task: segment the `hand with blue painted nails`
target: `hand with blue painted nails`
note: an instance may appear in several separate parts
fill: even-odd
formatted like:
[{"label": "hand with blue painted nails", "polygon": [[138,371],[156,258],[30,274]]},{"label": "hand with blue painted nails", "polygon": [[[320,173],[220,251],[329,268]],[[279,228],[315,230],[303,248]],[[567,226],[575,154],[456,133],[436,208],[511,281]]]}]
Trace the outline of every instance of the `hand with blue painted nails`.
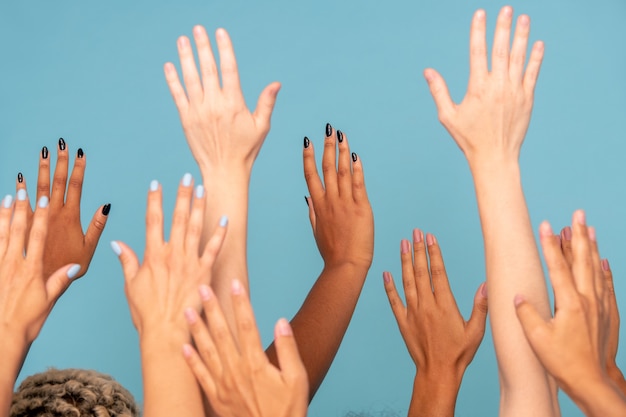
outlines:
[{"label": "hand with blue painted nails", "polygon": [[[28,220],[29,202],[26,190],[18,190],[15,201],[11,196],[5,197],[0,204],[0,356],[3,362],[0,374],[0,410],[8,412],[11,401],[13,386],[31,344],[38,335],[53,306],[69,285],[80,269],[80,265],[74,264],[65,265],[47,277],[43,272],[43,256],[48,226],[49,205],[47,197],[40,198],[32,219],[32,226],[28,232]],[[24,248],[26,244],[27,250],[25,255]]]},{"label": "hand with blue painted nails", "polygon": [[540,228],[540,239],[558,307],[553,318],[546,320],[526,298],[524,294],[517,294],[514,301],[519,321],[528,340],[537,357],[559,385],[588,416],[609,417],[626,415],[626,399],[607,373],[606,354],[610,336],[611,309],[610,290],[602,267],[594,229],[586,225],[584,212],[578,211],[573,215],[571,246],[571,265],[566,258],[548,223],[544,222]]},{"label": "hand with blue painted nails", "polygon": [[173,215],[169,241],[165,241],[163,232],[162,191],[157,181],[151,182],[146,217],[146,245],[143,264],[131,248],[119,241],[112,242],[112,248],[120,258],[125,278],[125,289],[133,322],[139,334],[144,382],[145,416],[170,416],[174,415],[197,416],[203,415],[202,399],[195,378],[186,365],[180,351],[182,345],[191,341],[183,313],[186,307],[193,306],[198,312],[202,306],[196,289],[202,284],[207,285],[211,283],[211,269],[226,234],[227,220],[224,216],[204,249],[200,251],[200,242],[206,198],[203,186],[197,186],[194,193],[192,176],[186,173],[180,184]]},{"label": "hand with blue painted nails", "polygon": [[264,353],[250,301],[242,285],[238,280],[234,280],[232,287],[232,299],[239,338],[238,342],[232,337],[219,301],[208,286],[200,286],[200,295],[203,301],[205,324],[193,307],[185,312],[196,348],[187,343],[182,349],[188,364],[202,387],[214,412],[221,417],[304,417],[307,411],[308,389],[306,370],[298,353],[298,349],[289,323],[284,319],[279,320],[274,328],[275,343],[279,366],[272,365]]},{"label": "hand with blue painted nails", "polygon": [[[68,181],[69,150],[63,138],[58,140],[57,155],[57,160],[51,187],[50,168],[50,155],[47,147],[43,147],[39,160],[39,167],[37,183],[37,200],[45,196],[50,200],[48,233],[44,250],[44,275],[49,276],[60,267],[69,263],[81,264],[81,270],[77,273],[76,278],[82,277],[87,271],[96,249],[100,237],[106,224],[111,205],[105,204],[97,209],[85,234],[81,225],[80,206],[86,163],[86,156],[82,149],[78,149],[71,175]],[[26,189],[26,180],[20,172],[17,179],[16,186],[17,190]],[[29,228],[32,221],[33,212],[29,209]]]},{"label": "hand with blue painted nails", "polygon": [[406,301],[404,305],[396,289],[392,275],[388,272],[383,272],[384,284],[391,307],[404,341],[416,367],[416,373],[408,416],[453,417],[458,393],[465,370],[473,359],[484,336],[488,307],[486,282],[480,286],[474,297],[474,306],[469,320],[465,321],[458,308],[450,287],[441,251],[436,238],[431,234],[424,235],[418,228],[413,233],[413,251],[408,240],[402,240],[401,247],[402,279]]}]

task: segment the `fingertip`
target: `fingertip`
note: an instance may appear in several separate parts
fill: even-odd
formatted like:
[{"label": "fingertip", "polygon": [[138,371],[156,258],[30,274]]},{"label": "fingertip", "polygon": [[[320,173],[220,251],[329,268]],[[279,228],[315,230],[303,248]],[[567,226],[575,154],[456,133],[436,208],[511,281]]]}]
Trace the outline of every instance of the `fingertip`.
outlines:
[{"label": "fingertip", "polygon": [[285,337],[292,336],[293,336],[293,331],[287,319],[283,318],[282,318],[280,319],[279,319],[276,325],[276,330],[277,336]]},{"label": "fingertip", "polygon": [[477,21],[479,21],[484,20],[486,16],[486,13],[484,9],[479,9],[475,12],[474,17]]},{"label": "fingertip", "polygon": [[222,216],[221,217],[219,223],[220,227],[224,228],[225,227],[228,225],[228,216],[224,215]]},{"label": "fingertip", "polygon": [[13,196],[11,195],[7,195],[3,198],[2,202],[2,206],[6,209],[8,209],[12,206],[13,202]]},{"label": "fingertip", "polygon": [[488,291],[487,282],[485,281],[480,285],[479,290],[480,295],[484,298],[488,298]]},{"label": "fingertip", "polygon": [[47,196],[42,196],[38,201],[37,206],[40,208],[44,208],[48,207],[49,203],[49,200]]},{"label": "fingertip", "polygon": [[216,38],[222,40],[226,39],[228,36],[228,35],[227,31],[223,28],[217,28],[215,34],[216,34]]},{"label": "fingertip", "polygon": [[603,259],[602,261],[601,259],[601,264],[602,268],[605,272],[609,272],[610,270],[610,265],[608,259]]},{"label": "fingertip", "polygon": [[77,275],[81,268],[82,267],[78,264],[74,264],[67,270],[66,274],[68,278],[69,279],[73,279]]},{"label": "fingertip", "polygon": [[383,278],[384,284],[389,284],[391,281],[391,275],[388,271],[384,271],[383,274]]},{"label": "fingertip", "polygon": [[104,205],[103,206],[101,212],[102,215],[106,217],[109,215],[111,209],[111,205],[112,204],[108,203]]},{"label": "fingertip", "polygon": [[111,248],[115,254],[119,257],[122,253],[123,251],[121,245],[116,241],[111,241],[110,244]]},{"label": "fingertip", "polygon": [[436,79],[436,73],[433,69],[429,68],[428,68],[423,71],[423,73],[424,77],[428,83],[430,83]]},{"label": "fingertip", "polygon": [[516,294],[514,298],[514,304],[516,308],[517,308],[526,301],[524,297],[525,296],[519,295],[521,294]]},{"label": "fingertip", "polygon": [[543,221],[540,225],[539,229],[539,233],[541,237],[552,237],[554,234],[551,226],[549,222],[547,221]]},{"label": "fingertip", "polygon": [[193,347],[189,344],[184,344],[183,347],[183,353],[184,357],[188,359],[191,358],[191,357],[193,353]]}]

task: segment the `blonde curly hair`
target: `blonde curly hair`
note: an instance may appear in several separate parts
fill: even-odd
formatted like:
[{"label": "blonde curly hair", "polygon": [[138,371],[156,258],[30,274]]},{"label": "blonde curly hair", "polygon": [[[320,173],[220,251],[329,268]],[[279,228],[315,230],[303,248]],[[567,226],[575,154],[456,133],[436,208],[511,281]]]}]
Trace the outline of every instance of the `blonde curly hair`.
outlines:
[{"label": "blonde curly hair", "polygon": [[131,393],[111,377],[93,370],[75,369],[49,369],[48,371],[33,375],[25,379],[14,394],[9,417],[136,417],[140,415],[138,407]]}]

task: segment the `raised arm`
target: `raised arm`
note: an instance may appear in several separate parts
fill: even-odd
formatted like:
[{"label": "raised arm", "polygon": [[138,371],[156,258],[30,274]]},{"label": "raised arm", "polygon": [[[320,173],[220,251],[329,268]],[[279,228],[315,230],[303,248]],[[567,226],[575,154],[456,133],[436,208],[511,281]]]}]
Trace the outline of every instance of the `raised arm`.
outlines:
[{"label": "raised arm", "polygon": [[[329,369],[340,345],[353,313],[373,257],[374,233],[373,215],[366,193],[362,163],[356,153],[351,153],[346,135],[326,124],[322,167],[324,179],[323,184],[317,172],[313,144],[308,138],[304,138],[304,173],[310,195],[306,200],[309,207],[309,215],[316,243],[324,261],[324,268],[300,309],[291,322],[301,355],[309,376],[310,398],[314,395]],[[270,346],[268,354],[273,362],[277,363],[274,347]]]},{"label": "raised arm", "polygon": [[226,316],[232,330],[236,329],[230,304],[230,282],[236,276],[248,290],[247,247],[248,193],[252,167],[270,128],[270,119],[280,84],[272,83],[265,88],[258,99],[256,110],[252,112],[247,108],[241,89],[236,61],[231,41],[225,29],[217,29],[216,37],[220,60],[220,71],[218,71],[207,34],[203,27],[197,25],[193,30],[199,60],[200,74],[197,69],[189,39],[183,36],[178,39],[178,49],[185,88],[183,88],[174,65],[170,63],[164,65],[165,76],[178,111],[187,141],[202,174],[208,199],[211,203],[206,207],[203,243],[207,240],[222,214],[229,213],[230,225],[229,233],[224,243],[224,248],[214,266],[214,279],[211,285],[223,305]]},{"label": "raised arm", "polygon": [[200,312],[201,304],[197,292],[198,285],[210,285],[212,267],[225,235],[226,218],[222,220],[202,252],[199,250],[206,196],[202,186],[197,186],[194,193],[192,175],[186,174],[181,182],[174,211],[169,242],[165,242],[163,234],[162,189],[156,181],[151,182],[146,217],[146,248],[142,265],[132,249],[123,243],[115,241],[110,246],[120,258],[125,278],[125,289],[133,322],[139,334],[144,388],[144,417],[152,417],[180,415],[190,417],[204,417],[204,407],[200,390],[193,374],[186,364],[181,352],[182,345],[191,341],[184,315],[185,307],[192,306]]},{"label": "raised arm", "polygon": [[[44,275],[49,276],[60,267],[70,263],[80,264],[81,268],[75,278],[82,277],[87,271],[96,249],[100,237],[106,224],[111,205],[105,204],[96,210],[85,234],[82,229],[80,211],[81,196],[87,160],[85,153],[80,147],[77,151],[71,175],[68,182],[69,149],[64,139],[60,137],[57,148],[57,161],[51,185],[50,168],[50,157],[48,148],[43,146],[39,159],[39,169],[37,181],[37,201],[42,197],[47,197],[50,201],[49,231],[44,251]],[[26,180],[20,172],[17,177],[16,190],[26,189]],[[32,220],[32,210],[29,210],[29,227]]]},{"label": "raised arm", "polygon": [[611,331],[610,288],[604,275],[597,246],[595,230],[587,226],[584,212],[578,211],[573,215],[571,263],[566,259],[548,222],[544,222],[540,228],[540,237],[553,288],[557,307],[554,318],[546,320],[526,298],[524,293],[516,295],[514,301],[519,319],[530,344],[538,358],[559,385],[589,417],[614,417],[626,415],[626,399],[608,375],[606,365],[606,353]]},{"label": "raised arm", "polygon": [[408,417],[453,417],[457,397],[465,370],[472,360],[484,336],[487,313],[487,292],[486,283],[482,283],[474,297],[474,307],[469,321],[465,321],[459,311],[449,284],[440,248],[434,235],[428,233],[424,239],[423,232],[416,228],[413,232],[413,254],[408,240],[401,240],[402,279],[406,303],[405,307],[395,287],[393,278],[389,272],[383,272],[384,285],[391,307],[402,336],[416,368],[412,397]]},{"label": "raised arm", "polygon": [[522,188],[519,161],[519,154],[531,117],[535,86],[543,56],[544,46],[540,41],[534,44],[525,70],[526,54],[530,25],[529,17],[523,14],[518,18],[511,48],[510,39],[513,11],[509,6],[502,8],[497,20],[492,51],[491,72],[487,67],[486,16],[483,10],[476,11],[473,19],[470,36],[470,77],[466,95],[459,105],[451,100],[444,79],[434,69],[427,69],[424,74],[438,109],[440,120],[467,158],[474,180],[484,240],[489,301],[490,320],[498,363],[501,386],[500,415],[505,417],[535,415],[550,416],[559,414],[555,386],[537,359],[525,338],[510,301],[516,293],[523,293],[546,320],[551,316],[549,301],[542,269]]},{"label": "raised arm", "polygon": [[[15,202],[11,196],[4,197],[0,206],[0,355],[2,362],[0,369],[0,415],[8,417],[15,382],[31,344],[36,338],[56,301],[69,285],[80,269],[80,265],[74,264],[66,265],[48,276],[43,273],[43,259],[44,247],[48,230],[49,202],[47,197],[40,198],[32,218],[32,225],[28,235],[28,213],[30,209],[26,189],[19,189]],[[26,256],[24,250],[27,237],[28,241]]]}]

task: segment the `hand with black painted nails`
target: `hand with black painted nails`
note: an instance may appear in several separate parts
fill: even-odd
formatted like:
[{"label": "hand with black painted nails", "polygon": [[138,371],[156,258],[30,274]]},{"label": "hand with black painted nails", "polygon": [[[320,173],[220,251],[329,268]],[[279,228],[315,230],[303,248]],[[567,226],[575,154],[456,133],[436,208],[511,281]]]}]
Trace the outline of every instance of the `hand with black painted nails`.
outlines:
[{"label": "hand with black painted nails", "polygon": [[26,190],[19,189],[15,200],[10,196],[5,196],[0,205],[0,356],[2,360],[0,371],[0,414],[8,415],[14,384],[31,344],[35,340],[54,305],[80,269],[80,264],[65,264],[48,276],[43,274],[43,264],[44,247],[49,224],[49,202],[47,197],[40,197],[31,220],[31,228],[28,227],[29,202]]},{"label": "hand with black painted nails", "polygon": [[458,393],[465,370],[473,359],[484,336],[488,306],[486,283],[481,284],[474,297],[474,306],[469,320],[465,321],[458,308],[450,287],[441,251],[436,238],[428,233],[425,240],[422,231],[416,228],[413,232],[413,252],[409,240],[402,240],[401,247],[402,279],[406,301],[404,305],[396,289],[392,275],[388,272],[383,273],[385,290],[402,336],[416,368],[412,397],[408,417],[453,417]]},{"label": "hand with black painted nails", "polygon": [[[81,264],[81,269],[75,278],[82,277],[87,271],[101,235],[106,224],[111,205],[105,204],[97,209],[85,233],[81,225],[80,206],[86,163],[86,158],[82,149],[78,150],[71,175],[68,182],[68,170],[69,152],[64,139],[60,138],[58,142],[58,155],[51,188],[50,179],[50,161],[47,147],[43,147],[39,161],[39,168],[37,184],[37,198],[46,197],[50,200],[50,216],[47,239],[44,254],[44,275],[49,276],[61,266],[70,263]],[[18,174],[16,185],[17,190],[27,189],[26,179]],[[33,211],[29,211],[29,228],[32,223]]]}]

